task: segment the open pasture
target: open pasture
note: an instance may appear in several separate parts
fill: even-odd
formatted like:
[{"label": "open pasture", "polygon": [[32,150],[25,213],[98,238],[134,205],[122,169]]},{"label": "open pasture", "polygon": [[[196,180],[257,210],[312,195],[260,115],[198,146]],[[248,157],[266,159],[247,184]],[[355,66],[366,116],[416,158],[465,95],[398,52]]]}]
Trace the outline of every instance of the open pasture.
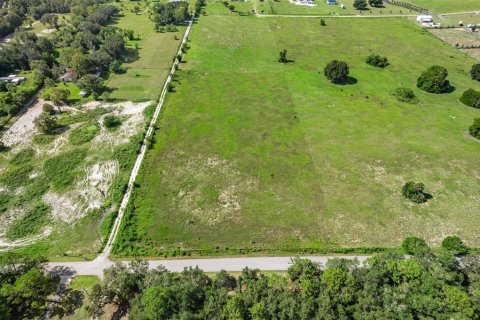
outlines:
[{"label": "open pasture", "polygon": [[[430,244],[437,245],[446,235],[458,234],[469,244],[478,245],[480,214],[478,188],[480,173],[478,166],[479,143],[464,134],[479,112],[460,103],[458,99],[464,90],[471,87],[480,89],[480,84],[471,80],[467,72],[475,61],[404,19],[326,19],[327,27],[321,27],[317,19],[205,16],[195,25],[185,60],[176,77],[175,92],[168,96],[159,121],[153,148],[147,155],[115,249],[116,253],[127,255],[229,254],[252,252],[310,252],[341,251],[349,248],[397,246],[405,236],[414,235],[426,238]],[[437,95],[423,92],[415,88],[417,78],[423,70],[434,64],[445,66],[454,89],[452,93]],[[349,65],[351,78],[348,85],[333,85],[323,76],[323,67],[333,59],[345,60]],[[407,180],[422,181],[433,198],[424,204],[414,204],[401,197],[401,188]],[[390,93],[399,86],[413,88],[420,101],[416,104],[399,103]],[[387,56],[391,64],[384,70],[365,64],[365,59],[371,52]],[[291,63],[277,63],[278,52],[285,48]]]},{"label": "open pasture", "polygon": [[154,23],[150,20],[145,7],[139,8],[145,13],[137,14],[130,11],[137,3],[133,3],[122,2],[124,16],[118,19],[116,26],[120,28],[134,30],[135,36],[139,36],[139,40],[129,41],[129,47],[134,48],[136,44],[139,49],[139,54],[138,59],[130,63],[124,63],[125,72],[120,74],[113,74],[107,83],[109,88],[113,90],[110,96],[111,99],[125,100],[137,102],[142,101],[156,100],[164,83],[172,64],[172,60],[177,52],[185,27],[178,27],[179,32],[170,32],[160,33],[154,30]]}]

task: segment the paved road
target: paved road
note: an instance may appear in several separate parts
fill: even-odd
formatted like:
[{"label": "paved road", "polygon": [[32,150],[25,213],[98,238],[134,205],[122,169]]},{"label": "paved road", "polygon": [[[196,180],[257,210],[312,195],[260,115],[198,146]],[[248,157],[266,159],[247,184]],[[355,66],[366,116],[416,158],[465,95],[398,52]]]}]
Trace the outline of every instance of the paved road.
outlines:
[{"label": "paved road", "polygon": [[[155,268],[161,265],[165,266],[169,270],[173,272],[180,272],[186,267],[198,267],[206,272],[217,272],[221,270],[232,271],[240,271],[246,267],[258,269],[265,271],[280,271],[287,270],[290,265],[291,257],[238,257],[234,258],[214,258],[192,259],[151,260],[149,260],[150,268]],[[63,268],[76,275],[90,275],[103,276],[103,270],[115,264],[107,258],[99,257],[93,261],[87,262],[67,262],[49,263],[50,269]],[[319,263],[324,264],[330,259],[340,257],[350,259],[357,259],[361,262],[365,261],[369,256],[351,256],[309,256],[303,257]]]}]

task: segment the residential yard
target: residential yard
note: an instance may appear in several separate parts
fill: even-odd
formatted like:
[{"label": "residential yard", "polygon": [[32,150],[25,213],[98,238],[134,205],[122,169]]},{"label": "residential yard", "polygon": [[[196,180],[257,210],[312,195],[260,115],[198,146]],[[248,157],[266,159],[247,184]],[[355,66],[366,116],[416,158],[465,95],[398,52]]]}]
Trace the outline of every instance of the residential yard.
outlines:
[{"label": "residential yard", "polygon": [[[132,62],[123,65],[127,72],[121,74],[113,74],[107,82],[108,87],[113,90],[110,96],[111,99],[125,100],[137,102],[153,100],[157,99],[170,69],[172,65],[172,61],[177,51],[181,41],[185,27],[178,27],[179,32],[171,32],[159,33],[154,30],[154,24],[149,18],[147,13],[143,14],[134,14],[130,10],[136,3],[122,2],[123,8],[124,16],[118,19],[116,26],[120,28],[134,30],[136,35],[139,34],[140,40],[130,41],[129,46],[134,49],[136,44],[140,50],[138,59]],[[141,10],[144,11],[146,7],[141,6]]]},{"label": "residential yard", "polygon": [[[455,234],[463,238],[468,245],[479,245],[480,208],[478,155],[480,144],[464,134],[480,110],[467,107],[457,100],[466,88],[480,89],[480,83],[471,80],[467,72],[475,61],[404,19],[326,19],[327,26],[322,28],[316,19],[204,16],[193,29],[186,60],[176,76],[176,92],[168,95],[158,125],[153,149],[148,152],[126,213],[114,251],[118,255],[166,256],[301,252],[364,251],[368,248],[398,246],[404,237],[412,235],[423,237],[432,245],[438,245],[445,236]],[[455,90],[451,93],[437,95],[416,90],[416,81],[421,72],[433,64],[445,66]],[[351,79],[349,85],[333,85],[323,77],[323,67],[333,59],[345,60],[349,63]],[[402,186],[407,180],[422,181],[433,198],[424,204],[415,204],[401,197]],[[390,93],[399,86],[411,87],[420,100],[418,104],[399,103]],[[363,62],[371,52],[387,56],[391,65],[384,69],[377,69]],[[277,62],[279,51],[286,48],[292,62],[284,65]]]}]

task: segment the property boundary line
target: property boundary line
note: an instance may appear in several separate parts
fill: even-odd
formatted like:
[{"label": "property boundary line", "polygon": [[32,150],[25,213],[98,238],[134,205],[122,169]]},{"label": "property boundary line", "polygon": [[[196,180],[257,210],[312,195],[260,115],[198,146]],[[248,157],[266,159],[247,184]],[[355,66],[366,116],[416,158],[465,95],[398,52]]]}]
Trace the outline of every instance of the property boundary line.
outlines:
[{"label": "property boundary line", "polygon": [[168,86],[172,80],[177,67],[180,62],[177,57],[182,51],[184,44],[187,42],[190,31],[193,24],[194,18],[192,18],[189,23],[185,32],[183,38],[176,55],[170,72],[165,82],[155,110],[147,131],[143,140],[141,148],[131,172],[127,188],[118,211],[118,214],[109,235],[107,243],[100,254],[95,260],[99,259],[108,258],[114,243],[117,237],[127,204],[130,200],[132,190],[140,168],[146,153],[147,147],[147,140],[152,136],[168,90]]}]

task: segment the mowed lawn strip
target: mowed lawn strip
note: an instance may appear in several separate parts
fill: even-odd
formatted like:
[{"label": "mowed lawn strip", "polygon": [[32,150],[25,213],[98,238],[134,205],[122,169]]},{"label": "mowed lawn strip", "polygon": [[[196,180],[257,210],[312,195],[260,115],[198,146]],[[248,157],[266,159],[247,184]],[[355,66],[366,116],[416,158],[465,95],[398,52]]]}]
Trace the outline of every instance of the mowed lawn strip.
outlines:
[{"label": "mowed lawn strip", "polygon": [[[135,193],[132,220],[125,228],[136,235],[133,239],[120,236],[118,247],[124,255],[226,254],[240,252],[292,252],[301,250],[320,252],[349,247],[397,246],[408,234],[424,237],[432,244],[438,244],[445,235],[457,234],[473,245],[480,220],[478,185],[480,178],[477,162],[480,144],[463,134],[479,112],[458,102],[460,94],[469,87],[480,89],[480,85],[469,78],[468,71],[474,61],[404,19],[348,20],[327,19],[327,27],[321,27],[317,20],[286,18],[270,19],[206,16],[194,27],[186,60],[177,76],[176,92],[169,95],[159,120],[155,146],[146,157]],[[422,71],[432,64],[440,64],[450,71],[449,79],[455,88],[453,93],[438,95],[424,93],[415,88],[416,79]],[[323,66],[334,58],[347,61],[351,68],[352,84],[342,86],[329,83],[323,75]],[[408,180],[423,181],[434,198],[425,204],[416,206],[401,197],[401,186]],[[412,87],[421,101],[414,105],[397,102],[390,93],[399,86]],[[392,64],[383,70],[367,65],[363,60],[371,53],[386,55]],[[277,63],[278,52],[285,47],[292,62],[284,65]]]},{"label": "mowed lawn strip", "polygon": [[180,44],[181,40],[176,40],[182,38],[185,27],[178,27],[179,32],[173,32],[159,33],[154,30],[154,24],[149,18],[147,13],[143,14],[136,14],[124,9],[125,15],[119,19],[116,26],[120,28],[134,30],[135,36],[140,35],[140,41],[130,41],[129,45],[132,47],[137,44],[139,48],[139,59],[133,62],[124,64],[126,72],[122,74],[113,74],[108,82],[108,86],[113,89],[111,96],[112,99],[125,100],[137,102],[157,99],[159,95],[172,64],[172,60],[176,53]]}]

